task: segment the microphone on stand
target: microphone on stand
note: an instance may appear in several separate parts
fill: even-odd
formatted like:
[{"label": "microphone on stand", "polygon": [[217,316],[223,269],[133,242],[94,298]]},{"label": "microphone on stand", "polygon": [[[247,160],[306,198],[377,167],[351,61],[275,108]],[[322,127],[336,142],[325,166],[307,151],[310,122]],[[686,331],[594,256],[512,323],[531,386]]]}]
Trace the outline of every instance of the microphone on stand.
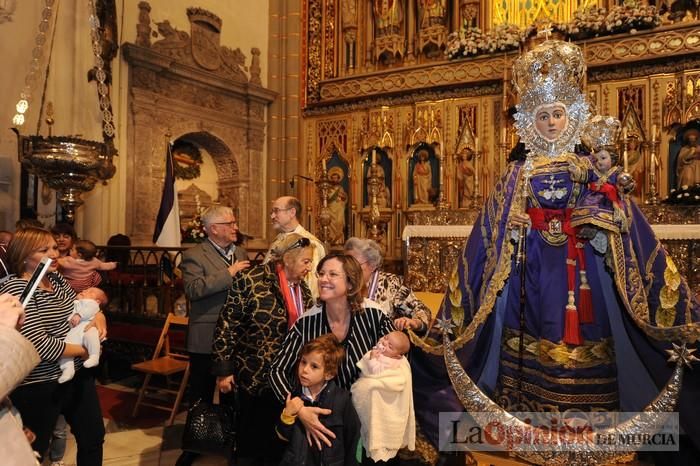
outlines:
[{"label": "microphone on stand", "polygon": [[315,182],[314,181],[312,178],[297,174],[293,175],[289,182],[290,186],[290,188],[294,189],[295,185],[295,178],[300,178],[311,182]]}]

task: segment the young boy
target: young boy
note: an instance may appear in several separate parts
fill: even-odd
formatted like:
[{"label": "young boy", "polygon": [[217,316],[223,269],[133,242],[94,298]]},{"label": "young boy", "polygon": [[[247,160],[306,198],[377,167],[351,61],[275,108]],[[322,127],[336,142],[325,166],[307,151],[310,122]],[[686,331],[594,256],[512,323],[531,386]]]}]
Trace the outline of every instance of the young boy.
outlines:
[{"label": "young boy", "polygon": [[373,349],[367,352],[357,364],[361,371],[361,375],[351,388],[353,402],[361,422],[361,439],[368,456],[376,462],[389,460],[395,457],[400,448],[406,447],[410,450],[415,450],[415,419],[412,394],[412,379],[410,366],[405,356],[411,347],[407,335],[399,331],[393,331],[381,338]]},{"label": "young boy", "polygon": [[[279,466],[357,465],[356,454],[360,433],[360,424],[348,391],[339,387],[331,380],[336,376],[340,362],[344,356],[344,351],[334,334],[325,334],[309,342],[302,348],[298,365],[298,384],[292,394],[288,395],[285,406],[277,426],[277,432],[280,438],[289,442]],[[303,424],[296,417],[303,406],[313,406],[332,410],[330,415],[321,417],[321,422],[336,435],[330,447],[323,445],[320,451],[314,446],[309,446]]]},{"label": "young boy", "polygon": [[116,269],[117,262],[104,262],[95,257],[97,250],[95,244],[87,240],[78,240],[71,250],[69,255],[58,259],[59,266],[59,270],[77,294],[86,289],[100,284],[101,278],[98,271],[106,271]]},{"label": "young boy", "polygon": [[[100,341],[98,332],[96,327],[92,327],[86,331],[85,329],[92,321],[95,315],[100,311],[100,307],[108,303],[108,297],[102,289],[94,288],[87,288],[77,295],[77,299],[74,302],[74,311],[69,320],[71,329],[66,336],[65,341],[69,343],[84,345],[88,352],[89,357],[84,361],[83,366],[87,368],[97,366],[99,362],[100,352]],[[75,376],[74,357],[64,357],[59,359],[59,366],[61,369],[62,373],[58,380],[59,383],[64,383]]]}]

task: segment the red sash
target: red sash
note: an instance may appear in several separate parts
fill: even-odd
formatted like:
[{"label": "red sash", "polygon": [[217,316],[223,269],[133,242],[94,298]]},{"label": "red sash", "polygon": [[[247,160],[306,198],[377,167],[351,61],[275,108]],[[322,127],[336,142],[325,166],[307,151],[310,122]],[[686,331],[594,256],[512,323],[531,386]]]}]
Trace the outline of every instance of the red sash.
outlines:
[{"label": "red sash", "polygon": [[[562,233],[567,235],[567,277],[568,301],[565,310],[565,316],[564,343],[578,345],[584,344],[580,329],[580,323],[593,323],[592,299],[586,276],[585,258],[583,248],[583,241],[576,237],[578,229],[571,226],[571,217],[572,209],[558,209],[530,208],[526,210],[531,220],[533,229],[555,233]],[[581,284],[579,290],[579,305],[577,310],[574,294],[576,279],[576,269],[578,261]]]},{"label": "red sash", "polygon": [[[278,278],[280,289],[282,293],[288,318],[288,329],[291,329],[300,316],[303,309],[299,309],[299,307],[303,307],[303,303],[301,298],[301,289],[297,287],[297,299],[295,300],[293,296],[282,264],[277,262],[276,267],[276,271]],[[297,305],[298,302],[300,306]]]},{"label": "red sash", "polygon": [[618,194],[617,188],[611,183],[607,183],[590,182],[588,187],[591,191],[600,192],[610,201],[616,206],[621,207],[620,200]]}]

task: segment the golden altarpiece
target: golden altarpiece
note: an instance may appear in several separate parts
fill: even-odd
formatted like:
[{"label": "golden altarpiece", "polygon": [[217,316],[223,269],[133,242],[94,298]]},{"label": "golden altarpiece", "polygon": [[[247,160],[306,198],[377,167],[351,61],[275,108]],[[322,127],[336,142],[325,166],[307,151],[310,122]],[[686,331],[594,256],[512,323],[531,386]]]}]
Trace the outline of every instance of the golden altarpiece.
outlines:
[{"label": "golden altarpiece", "polygon": [[[307,70],[303,80],[303,120],[300,151],[301,168],[316,181],[298,187],[294,193],[314,209],[314,231],[335,249],[349,236],[366,236],[380,241],[388,258],[403,258],[407,281],[416,289],[443,291],[446,277],[459,253],[470,225],[517,143],[508,112],[516,103],[510,84],[510,68],[519,48],[453,60],[446,58],[451,33],[475,26],[487,31],[507,22],[525,28],[537,22],[531,36],[548,34],[552,24],[569,22],[578,8],[597,7],[612,9],[620,2],[600,1],[356,0],[307,0],[303,2],[304,21],[303,58]],[[693,286],[700,286],[696,236],[700,231],[700,209],[692,206],[672,206],[664,203],[678,183],[677,159],[682,148],[697,144],[700,127],[700,30],[699,11],[675,11],[671,2],[657,2],[663,23],[652,29],[580,40],[588,63],[587,92],[595,113],[617,116],[624,123],[621,141],[630,171],[638,181],[635,196]]]}]

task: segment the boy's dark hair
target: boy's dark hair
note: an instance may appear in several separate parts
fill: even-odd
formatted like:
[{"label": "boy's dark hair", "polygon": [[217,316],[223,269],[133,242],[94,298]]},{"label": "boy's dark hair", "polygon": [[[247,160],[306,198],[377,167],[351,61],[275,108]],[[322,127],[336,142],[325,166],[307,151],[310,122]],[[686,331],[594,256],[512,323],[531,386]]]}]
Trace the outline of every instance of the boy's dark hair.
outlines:
[{"label": "boy's dark hair", "polygon": [[97,248],[95,244],[88,240],[80,240],[75,243],[75,248],[80,258],[86,260],[90,260],[94,258],[97,252]]},{"label": "boy's dark hair", "polygon": [[53,235],[68,235],[72,237],[73,241],[77,240],[77,235],[74,228],[71,224],[65,223],[56,223],[50,230]]},{"label": "boy's dark hair", "polygon": [[300,357],[316,351],[323,355],[324,369],[324,373],[334,377],[337,375],[340,363],[344,356],[344,349],[335,335],[329,333],[320,336],[306,343],[302,348],[300,352]]}]

